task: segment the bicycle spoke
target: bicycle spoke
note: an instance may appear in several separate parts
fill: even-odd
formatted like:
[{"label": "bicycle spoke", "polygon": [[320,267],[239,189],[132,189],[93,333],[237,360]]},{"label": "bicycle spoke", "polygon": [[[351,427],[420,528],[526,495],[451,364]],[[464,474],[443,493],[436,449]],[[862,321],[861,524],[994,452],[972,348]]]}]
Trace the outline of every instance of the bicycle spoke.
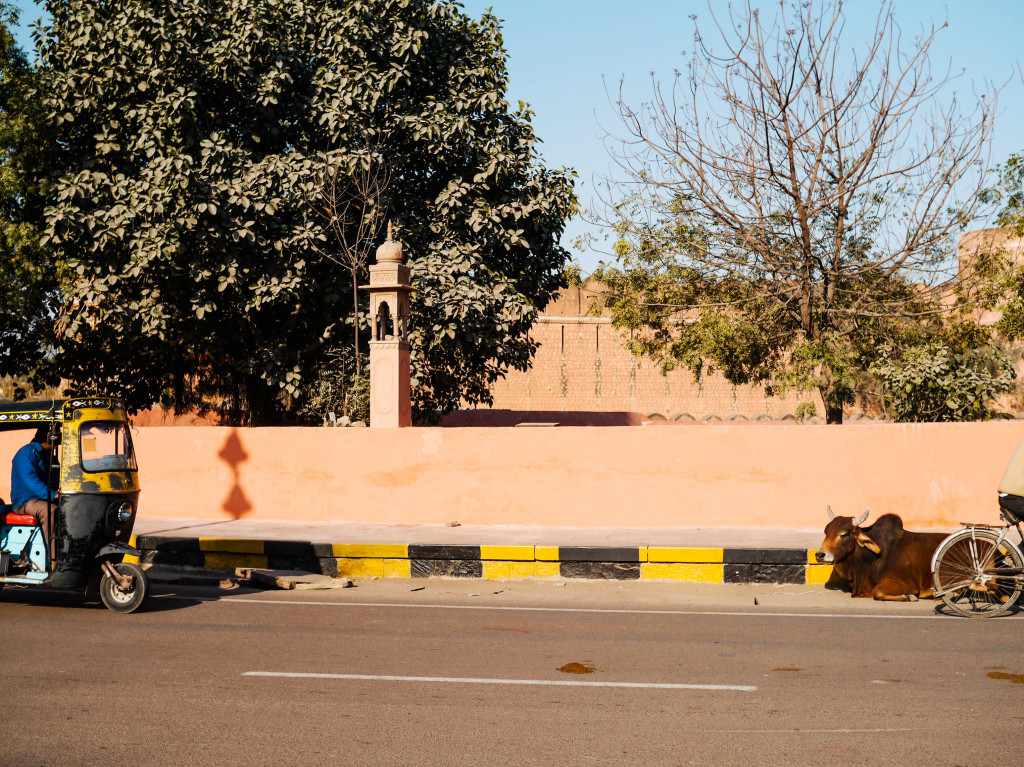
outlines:
[{"label": "bicycle spoke", "polygon": [[967,588],[973,581],[972,577],[956,582],[950,582],[944,585],[941,593],[936,592],[936,596],[940,596],[943,594],[951,594],[956,592],[961,589]]}]

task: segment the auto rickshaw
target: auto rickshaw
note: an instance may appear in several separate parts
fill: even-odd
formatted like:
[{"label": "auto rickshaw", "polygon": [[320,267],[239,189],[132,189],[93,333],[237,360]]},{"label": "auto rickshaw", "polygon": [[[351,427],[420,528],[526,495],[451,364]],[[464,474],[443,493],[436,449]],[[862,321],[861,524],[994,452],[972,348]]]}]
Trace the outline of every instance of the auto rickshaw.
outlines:
[{"label": "auto rickshaw", "polygon": [[0,404],[0,431],[49,427],[51,509],[48,527],[54,538],[52,545],[44,539],[43,531],[34,516],[14,514],[12,508],[0,498],[0,589],[6,585],[50,587],[79,590],[90,596],[98,592],[104,605],[116,613],[131,613],[139,607],[148,594],[148,579],[143,569],[125,557],[139,557],[139,552],[128,543],[134,526],[140,488],[136,461],[124,404],[115,399],[104,397]]}]

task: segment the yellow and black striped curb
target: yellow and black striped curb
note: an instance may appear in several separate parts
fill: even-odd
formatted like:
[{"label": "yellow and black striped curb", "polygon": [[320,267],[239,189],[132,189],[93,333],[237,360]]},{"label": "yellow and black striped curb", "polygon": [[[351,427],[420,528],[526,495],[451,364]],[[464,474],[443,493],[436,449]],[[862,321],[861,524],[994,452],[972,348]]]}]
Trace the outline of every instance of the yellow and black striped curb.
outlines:
[{"label": "yellow and black striped curb", "polygon": [[316,543],[302,541],[136,536],[132,540],[144,565],[224,572],[238,568],[301,570],[337,577],[443,577],[503,580],[531,578],[643,580],[659,580],[699,583],[746,583],[823,584],[828,580],[832,566],[815,564],[814,549],[768,548],[606,547],[519,545],[486,546],[462,545]]}]

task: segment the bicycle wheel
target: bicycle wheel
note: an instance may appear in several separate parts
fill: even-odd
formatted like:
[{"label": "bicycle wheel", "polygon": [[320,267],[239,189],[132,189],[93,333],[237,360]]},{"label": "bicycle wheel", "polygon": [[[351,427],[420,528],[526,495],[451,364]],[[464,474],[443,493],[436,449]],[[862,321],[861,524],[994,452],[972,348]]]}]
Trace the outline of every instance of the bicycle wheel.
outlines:
[{"label": "bicycle wheel", "polygon": [[968,528],[952,535],[941,544],[935,559],[934,583],[936,593],[951,610],[966,617],[991,617],[1005,612],[1016,602],[1024,589],[1024,582],[1018,571],[1024,566],[1024,556],[1014,543],[1004,539],[997,547],[998,532],[985,528]]}]

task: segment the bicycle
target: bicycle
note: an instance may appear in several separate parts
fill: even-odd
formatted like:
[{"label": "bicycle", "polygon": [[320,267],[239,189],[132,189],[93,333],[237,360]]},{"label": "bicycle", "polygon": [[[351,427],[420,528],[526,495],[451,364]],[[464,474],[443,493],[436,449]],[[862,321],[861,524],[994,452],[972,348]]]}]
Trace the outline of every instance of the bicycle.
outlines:
[{"label": "bicycle", "polygon": [[[1018,536],[1024,541],[1020,526],[1022,518],[1005,507],[1000,509],[1000,515],[1006,524],[996,525],[963,522],[964,529],[953,533],[942,542],[933,556],[932,565],[935,594],[954,612],[965,617],[992,617],[1004,613],[1014,605],[1024,591],[1024,553],[1019,545],[1007,537],[1010,528],[1016,529]],[[1006,494],[1000,493],[1001,507]]]}]

